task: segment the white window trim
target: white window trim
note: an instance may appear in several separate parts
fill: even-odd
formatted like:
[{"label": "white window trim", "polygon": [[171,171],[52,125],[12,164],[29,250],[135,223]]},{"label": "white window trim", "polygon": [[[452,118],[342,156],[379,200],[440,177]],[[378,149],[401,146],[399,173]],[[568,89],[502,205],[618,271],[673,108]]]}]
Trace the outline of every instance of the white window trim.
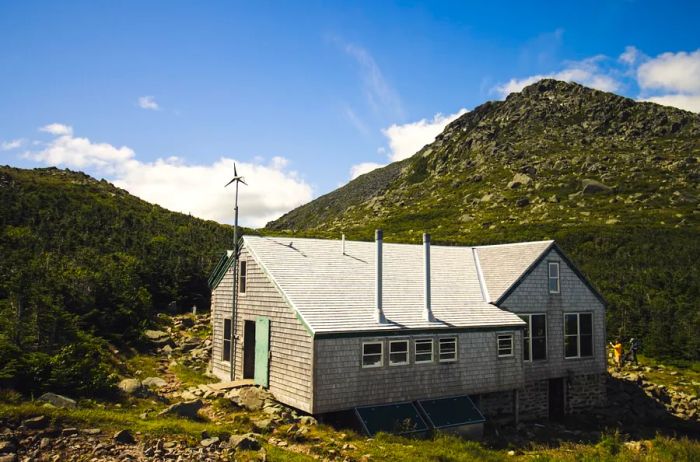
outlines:
[{"label": "white window trim", "polygon": [[[426,364],[433,363],[435,354],[434,341],[432,338],[421,338],[417,339],[414,339],[414,364]],[[416,343],[430,344],[430,360],[425,360],[419,361],[417,358],[418,352],[416,347]],[[419,354],[427,354],[427,352],[422,352]]]},{"label": "white window trim", "polygon": [[[459,356],[458,351],[459,345],[457,336],[447,336],[443,337],[438,337],[438,360],[440,363],[444,363],[457,362]],[[445,340],[448,339],[454,339],[455,350],[454,353],[454,358],[448,359],[443,359],[442,356],[441,345],[441,340]]]},{"label": "white window trim", "polygon": [[[361,357],[361,368],[378,368],[383,366],[384,350],[383,345],[384,347],[384,341],[368,341],[362,342]],[[380,354],[379,352],[380,358],[379,363],[370,365],[365,365],[364,362],[365,352],[364,354],[365,349],[365,345],[369,345],[370,344],[380,344]],[[376,354],[372,354],[373,357]]]},{"label": "white window trim", "polygon": [[[403,340],[391,340],[389,343],[389,351],[388,355],[389,361],[389,366],[401,366],[410,364],[410,343],[408,339]],[[392,345],[399,343],[405,343],[406,345],[405,356],[406,354],[406,361],[402,362],[392,362],[391,356],[392,354]]]},{"label": "white window trim", "polygon": [[[524,362],[532,363],[533,362],[541,363],[547,361],[549,357],[548,352],[549,345],[548,336],[548,332],[547,313],[526,313],[519,316],[528,317],[528,329],[530,333],[529,337],[525,337],[523,330],[523,338],[528,340],[529,351],[530,355],[530,359],[523,359]],[[545,358],[536,360],[534,360],[533,355],[533,346],[532,323],[532,316],[537,316],[541,315],[545,317]]]},{"label": "white window trim", "polygon": [[[244,296],[247,292],[248,270],[248,263],[246,259],[241,259],[239,262],[237,287],[239,296],[240,295]],[[244,277],[242,277],[242,268],[245,264],[246,269],[246,273]],[[243,290],[240,289],[243,288]]]},{"label": "white window trim", "polygon": [[[560,272],[561,268],[559,262],[550,261],[548,264],[548,277],[547,282],[548,292],[551,294],[559,294],[561,291],[561,274]],[[557,282],[557,290],[551,290],[549,282],[554,278]],[[552,266],[556,266],[557,270],[557,274],[556,278],[551,276],[551,270]]]},{"label": "white window trim", "polygon": [[[508,358],[514,356],[514,336],[513,332],[497,332],[496,337],[497,354],[498,358]],[[500,354],[500,337],[509,337],[510,341],[510,354]]]},{"label": "white window trim", "polygon": [[[582,312],[564,312],[564,324],[563,328],[564,338],[564,360],[587,359],[591,359],[595,357],[595,336],[593,323],[594,319],[594,315],[592,311],[586,311]],[[577,338],[577,356],[566,356],[566,338],[575,336],[572,334],[566,334],[566,315],[576,315],[577,321],[577,333],[575,334]],[[581,356],[581,330],[580,315],[591,315],[591,356]]]}]

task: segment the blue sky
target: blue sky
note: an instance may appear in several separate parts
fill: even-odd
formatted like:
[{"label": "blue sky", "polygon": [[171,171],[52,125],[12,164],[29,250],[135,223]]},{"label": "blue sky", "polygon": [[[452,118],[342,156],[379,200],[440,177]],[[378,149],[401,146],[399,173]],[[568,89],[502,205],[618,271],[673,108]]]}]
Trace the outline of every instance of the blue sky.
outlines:
[{"label": "blue sky", "polygon": [[434,137],[459,111],[469,110],[487,100],[499,99],[541,76],[559,77],[633,97],[700,111],[700,2],[653,2],[629,1],[571,2],[289,2],[73,1],[0,1],[0,164],[28,167],[52,165],[77,169],[108,179],[138,195],[172,209],[228,222],[230,193],[218,187],[236,159],[252,185],[240,196],[243,222],[257,226],[303,202],[336,188],[356,174],[411,154]]}]

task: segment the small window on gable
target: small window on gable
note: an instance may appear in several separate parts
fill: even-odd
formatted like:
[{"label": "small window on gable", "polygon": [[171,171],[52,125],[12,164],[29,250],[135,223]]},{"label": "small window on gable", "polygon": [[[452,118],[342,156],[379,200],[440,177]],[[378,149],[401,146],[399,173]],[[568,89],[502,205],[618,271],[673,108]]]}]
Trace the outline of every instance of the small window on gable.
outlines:
[{"label": "small window on gable", "polygon": [[231,319],[224,319],[224,326],[222,352],[222,357],[223,361],[231,361],[231,344],[232,328],[232,324]]},{"label": "small window on gable", "polygon": [[433,363],[433,339],[417,339],[414,343],[415,354],[414,361],[415,364],[428,363]]},{"label": "small window on gable", "polygon": [[246,291],[247,275],[247,263],[244,259],[240,261],[239,284],[239,292],[241,293],[245,293]]},{"label": "small window on gable", "polygon": [[453,362],[457,360],[457,337],[445,337],[439,339],[439,362]]},{"label": "small window on gable", "polygon": [[389,342],[390,349],[389,354],[389,365],[392,366],[405,365],[409,363],[408,356],[408,340],[396,340]]},{"label": "small window on gable", "polygon": [[368,368],[381,367],[383,363],[382,359],[383,355],[383,342],[363,342],[362,347],[362,368]]},{"label": "small window on gable", "polygon": [[513,357],[513,336],[512,332],[507,334],[497,334],[497,343],[498,357]]},{"label": "small window on gable", "polygon": [[548,262],[548,285],[549,293],[555,294],[560,293],[560,267],[558,262]]}]

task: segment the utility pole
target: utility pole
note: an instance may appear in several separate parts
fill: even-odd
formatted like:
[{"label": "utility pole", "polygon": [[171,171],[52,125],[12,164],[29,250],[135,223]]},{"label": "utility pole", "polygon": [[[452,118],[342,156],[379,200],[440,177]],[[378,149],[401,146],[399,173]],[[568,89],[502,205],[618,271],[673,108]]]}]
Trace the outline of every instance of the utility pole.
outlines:
[{"label": "utility pole", "polygon": [[247,184],[242,177],[237,174],[236,166],[234,162],[234,177],[224,186],[226,187],[235,182],[234,222],[234,239],[233,256],[234,260],[233,267],[233,292],[231,320],[230,362],[230,380],[233,381],[235,372],[236,356],[235,357],[236,350],[235,346],[236,342],[236,307],[238,287],[238,279],[237,275],[238,271],[239,252],[238,245],[238,195],[239,183]]}]

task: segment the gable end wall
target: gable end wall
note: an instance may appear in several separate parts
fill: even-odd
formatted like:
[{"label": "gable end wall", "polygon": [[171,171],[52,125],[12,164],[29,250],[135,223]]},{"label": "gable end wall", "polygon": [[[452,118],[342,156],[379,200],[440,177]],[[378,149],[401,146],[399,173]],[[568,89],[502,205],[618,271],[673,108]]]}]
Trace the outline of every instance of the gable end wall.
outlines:
[{"label": "gable end wall", "polygon": [[[255,321],[258,316],[264,316],[270,318],[270,338],[269,389],[279,401],[307,412],[311,412],[312,396],[312,369],[313,339],[309,333],[261,268],[244,247],[241,252],[241,259],[247,262],[247,276],[246,292],[238,295],[238,313],[235,332],[237,336],[236,349],[236,364],[235,379],[241,379],[243,375],[244,321]],[[213,371],[221,380],[229,380],[230,363],[222,360],[223,330],[223,318],[230,317],[233,294],[233,268],[231,268],[212,294],[212,311],[213,333],[212,361]]]},{"label": "gable end wall", "polygon": [[[584,374],[603,374],[606,370],[606,352],[605,307],[594,293],[567,264],[556,248],[552,248],[538,264],[499,306],[517,314],[534,313],[545,313],[547,324],[547,359],[541,361],[523,362],[525,381],[530,381]],[[592,358],[574,359],[564,359],[564,314],[576,312],[593,312],[593,332],[594,354]],[[560,294],[550,294],[548,290],[548,262],[558,262],[560,266]]]}]

